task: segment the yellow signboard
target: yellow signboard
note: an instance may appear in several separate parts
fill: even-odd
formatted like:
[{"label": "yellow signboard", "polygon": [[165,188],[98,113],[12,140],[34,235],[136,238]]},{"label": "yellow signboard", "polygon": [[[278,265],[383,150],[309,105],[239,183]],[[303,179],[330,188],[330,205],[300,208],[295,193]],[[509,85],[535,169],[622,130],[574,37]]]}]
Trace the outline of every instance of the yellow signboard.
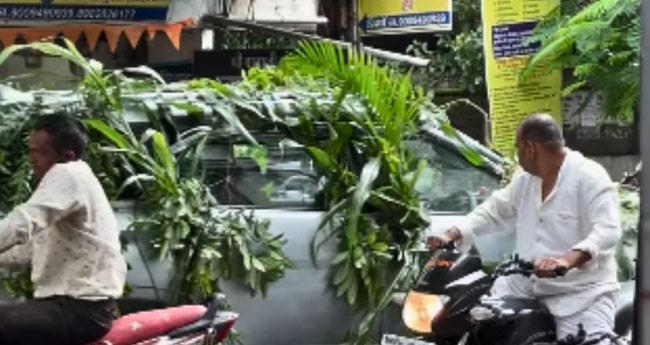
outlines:
[{"label": "yellow signboard", "polygon": [[0,0],[0,20],[11,21],[74,21],[78,20],[85,21],[141,21],[162,20],[166,19],[169,0]]},{"label": "yellow signboard", "polygon": [[383,34],[413,32],[438,31],[450,31],[452,28],[452,0],[359,0],[359,16],[360,20],[359,24],[364,33],[369,34]]},{"label": "yellow signboard", "polygon": [[496,149],[508,156],[514,152],[515,131],[521,120],[531,113],[544,112],[551,114],[561,126],[562,121],[561,104],[561,71],[554,71],[550,73],[535,73],[522,84],[519,79],[520,73],[530,58],[539,48],[539,44],[528,44],[527,40],[531,35],[537,23],[554,8],[559,5],[559,0],[482,0],[485,57],[486,61],[486,77],[491,117],[493,142]]}]

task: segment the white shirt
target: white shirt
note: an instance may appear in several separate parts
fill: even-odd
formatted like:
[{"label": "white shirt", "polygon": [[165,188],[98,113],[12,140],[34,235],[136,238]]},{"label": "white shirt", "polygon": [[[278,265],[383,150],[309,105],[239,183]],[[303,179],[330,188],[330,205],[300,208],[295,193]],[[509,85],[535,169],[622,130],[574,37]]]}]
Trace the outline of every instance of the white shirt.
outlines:
[{"label": "white shirt", "polygon": [[83,160],[55,165],[47,172],[28,201],[18,206],[4,219],[0,222],[0,250],[3,261],[18,260],[31,250],[32,281],[34,285],[36,298],[63,295],[81,299],[92,300],[121,297],[124,285],[126,273],[126,264],[120,250],[119,235],[117,224],[113,211],[99,182],[87,164]]},{"label": "white shirt", "polygon": [[[550,310],[557,315],[568,315],[585,308],[601,294],[618,289],[617,272],[614,256],[616,245],[621,235],[617,190],[606,171],[597,163],[584,157],[578,152],[568,149],[555,186],[546,199],[542,201],[542,179],[525,172],[517,173],[508,186],[496,192],[469,215],[467,224],[460,229],[464,242],[472,243],[474,235],[516,229],[516,251],[524,258],[532,260],[550,256],[559,257],[574,249],[588,252],[592,258],[582,267],[571,270],[563,277],[548,279],[532,278],[532,291],[538,297],[544,297]],[[566,295],[571,295],[571,301],[565,300]]]}]

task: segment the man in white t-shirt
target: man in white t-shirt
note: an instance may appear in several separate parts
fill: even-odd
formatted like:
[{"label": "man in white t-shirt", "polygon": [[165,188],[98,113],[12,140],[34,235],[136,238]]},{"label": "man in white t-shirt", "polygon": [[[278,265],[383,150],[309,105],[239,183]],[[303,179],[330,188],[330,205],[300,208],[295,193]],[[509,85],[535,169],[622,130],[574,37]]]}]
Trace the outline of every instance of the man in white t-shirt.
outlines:
[{"label": "man in white t-shirt", "polygon": [[50,115],[37,118],[29,139],[29,154],[37,186],[29,200],[15,208],[0,223],[0,253],[9,253],[12,249],[31,248],[32,254],[30,260],[34,290],[34,299],[23,303],[0,305],[0,345],[81,345],[101,338],[111,327],[116,298],[121,296],[125,281],[126,265],[120,251],[119,234],[116,220],[108,200],[99,182],[88,165],[82,159],[86,141],[82,126],[75,119],[62,115]]},{"label": "man in white t-shirt", "polygon": [[[428,238],[428,244],[432,249],[438,247],[442,241],[460,241],[464,246],[472,243],[474,236],[516,228],[516,251],[524,258],[535,261],[536,277],[528,278],[517,276],[502,277],[496,280],[491,293],[498,296],[538,297],[555,317],[558,338],[577,333],[579,324],[583,325],[587,333],[610,333],[613,327],[615,311],[615,294],[619,287],[614,256],[615,247],[621,235],[617,191],[608,174],[599,164],[565,147],[560,128],[548,114],[535,114],[526,118],[518,127],[516,141],[518,158],[523,171],[516,174],[505,188],[496,192],[468,216],[468,221],[446,231],[442,236]],[[564,277],[556,277],[555,270],[560,266],[570,269]]]}]

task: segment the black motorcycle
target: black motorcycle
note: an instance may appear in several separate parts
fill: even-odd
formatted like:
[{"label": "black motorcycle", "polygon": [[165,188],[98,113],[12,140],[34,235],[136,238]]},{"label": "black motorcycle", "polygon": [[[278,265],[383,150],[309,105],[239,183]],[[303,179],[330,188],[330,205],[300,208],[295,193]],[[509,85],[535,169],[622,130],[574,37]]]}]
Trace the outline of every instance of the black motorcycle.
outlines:
[{"label": "black motorcycle", "polygon": [[[530,277],[534,271],[534,263],[520,259],[516,254],[498,266],[491,275],[484,272],[481,260],[478,256],[459,252],[452,243],[447,243],[436,254],[425,266],[414,288],[407,294],[402,311],[403,323],[424,343],[434,343],[438,345],[505,345],[560,344],[565,345],[598,343],[601,337],[617,342],[621,339],[615,335],[599,335],[595,337],[586,334],[582,329],[576,330],[576,334],[560,341],[556,341],[554,318],[543,304],[533,298],[516,298],[512,297],[498,298],[491,297],[488,293],[495,279],[500,276],[518,274]],[[403,341],[385,336],[382,344],[417,344],[418,340]],[[556,275],[564,275],[567,270],[563,268],[556,271]],[[621,306],[625,311],[630,306]]]}]

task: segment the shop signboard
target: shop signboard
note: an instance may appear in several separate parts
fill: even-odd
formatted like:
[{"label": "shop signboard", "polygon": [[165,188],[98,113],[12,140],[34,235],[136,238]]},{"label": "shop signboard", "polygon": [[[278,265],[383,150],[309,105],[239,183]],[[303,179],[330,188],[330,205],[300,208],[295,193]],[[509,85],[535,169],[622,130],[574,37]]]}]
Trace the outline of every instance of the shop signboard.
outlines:
[{"label": "shop signboard", "polygon": [[95,21],[166,21],[169,0],[0,0],[0,20],[7,21]]},{"label": "shop signboard", "polygon": [[452,30],[452,0],[359,0],[359,25],[363,34],[371,35],[378,34],[399,34],[415,32],[427,32],[448,31]]}]

